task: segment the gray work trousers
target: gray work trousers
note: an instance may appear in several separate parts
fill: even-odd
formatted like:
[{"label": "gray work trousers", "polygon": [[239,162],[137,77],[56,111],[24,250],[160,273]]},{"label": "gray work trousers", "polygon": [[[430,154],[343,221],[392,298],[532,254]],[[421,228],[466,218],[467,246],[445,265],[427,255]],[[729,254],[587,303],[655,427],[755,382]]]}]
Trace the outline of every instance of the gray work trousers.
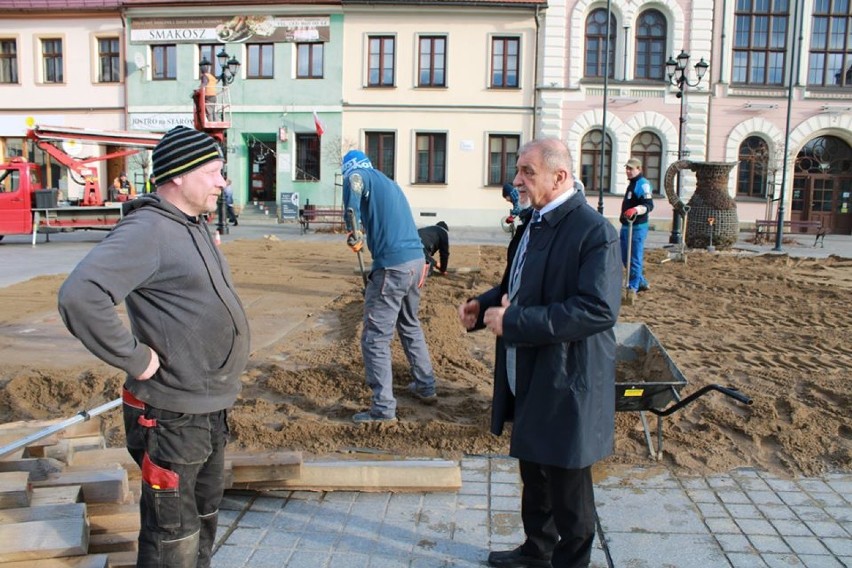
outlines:
[{"label": "gray work trousers", "polygon": [[365,293],[364,322],[361,343],[366,375],[366,383],[372,389],[371,412],[374,416],[394,417],[396,413],[396,401],[393,394],[393,387],[391,343],[395,328],[398,333],[418,391],[422,395],[435,394],[435,378],[428,350],[418,317],[421,282],[425,266],[423,258],[400,265],[371,271]]}]

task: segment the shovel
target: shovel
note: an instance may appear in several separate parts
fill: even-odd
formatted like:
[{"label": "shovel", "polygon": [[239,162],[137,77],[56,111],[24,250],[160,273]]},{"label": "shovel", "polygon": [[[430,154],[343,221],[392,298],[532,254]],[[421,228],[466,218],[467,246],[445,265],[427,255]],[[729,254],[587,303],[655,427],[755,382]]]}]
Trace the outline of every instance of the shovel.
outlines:
[{"label": "shovel", "polygon": [[630,290],[629,286],[631,271],[632,242],[633,226],[635,217],[627,218],[628,228],[628,237],[626,261],[626,272],[622,299],[623,303],[630,306],[634,305],[636,296],[635,291]]},{"label": "shovel", "polygon": [[[360,271],[362,278],[363,286],[363,290],[365,293],[366,289],[368,280],[363,261],[361,251],[357,251],[357,255],[359,266]],[[347,212],[352,230],[356,231],[358,228],[354,211],[351,207],[347,211]]]}]

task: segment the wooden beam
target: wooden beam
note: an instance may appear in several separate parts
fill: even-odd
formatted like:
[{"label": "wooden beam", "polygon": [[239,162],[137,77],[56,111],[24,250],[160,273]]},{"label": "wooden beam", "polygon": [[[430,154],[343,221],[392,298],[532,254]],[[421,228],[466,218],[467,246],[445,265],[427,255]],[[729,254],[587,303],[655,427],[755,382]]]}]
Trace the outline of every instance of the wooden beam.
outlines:
[{"label": "wooden beam", "polygon": [[80,485],[67,485],[69,486],[49,487],[37,487],[33,488],[30,506],[51,505],[55,505],[82,502],[82,489]]},{"label": "wooden beam", "polygon": [[46,447],[44,451],[46,457],[54,458],[64,462],[69,465],[75,464],[75,456],[78,451],[82,451],[102,449],[106,448],[106,442],[102,435],[98,434],[91,436],[84,436],[60,439],[58,443],[54,446]]},{"label": "wooden beam", "polygon": [[[58,424],[67,419],[59,418],[60,419],[19,421],[2,424],[0,424],[0,437],[10,432],[22,430],[28,431],[27,435],[31,434]],[[75,423],[62,430],[59,437],[64,438],[69,438],[98,435],[101,433],[101,421],[99,417],[95,417],[88,420]]]},{"label": "wooden beam", "polygon": [[20,458],[0,461],[0,472],[17,471],[24,471],[29,473],[31,481],[46,479],[49,474],[53,473],[57,473],[63,470],[64,464],[57,460],[50,458]]},{"label": "wooden beam", "polygon": [[[51,446],[58,443],[59,439],[58,434],[52,434],[26,445],[25,449],[27,457],[43,457],[43,450],[45,446]],[[23,429],[0,431],[0,447],[6,447],[21,441],[25,438],[38,432],[36,429]]]},{"label": "wooden beam", "polygon": [[0,509],[9,509],[29,506],[31,501],[32,489],[29,483],[29,472],[12,471],[0,473]]},{"label": "wooden beam", "polygon": [[52,475],[46,480],[33,482],[33,487],[55,487],[69,485],[82,485],[83,500],[88,503],[98,503],[111,502],[115,503],[126,502],[130,494],[127,473],[123,468],[116,466],[115,468],[89,471],[65,471],[61,473]]},{"label": "wooden beam", "polygon": [[87,509],[91,535],[108,532],[124,532],[139,531],[141,525],[139,505],[135,503],[124,504],[106,503],[88,505]]},{"label": "wooden beam", "polygon": [[337,490],[375,492],[393,491],[400,492],[451,491],[461,489],[461,475],[458,463],[444,460],[405,460],[403,461],[355,461],[307,462],[302,465],[300,478],[278,482],[273,481],[250,483],[235,483],[233,488],[272,490],[299,490],[332,491]]},{"label": "wooden beam", "polygon": [[279,452],[260,452],[226,453],[226,459],[231,465],[233,483],[244,483],[298,479],[300,475],[302,460],[302,452],[277,451]]},{"label": "wooden beam", "polygon": [[0,541],[0,562],[20,561],[69,556],[81,556],[86,554],[88,546],[88,527],[85,517],[70,519],[60,519],[45,521],[35,521],[17,524],[3,525],[3,537]]},{"label": "wooden beam", "polygon": [[95,534],[91,534],[89,538],[89,547],[88,549],[90,553],[102,553],[104,554],[117,552],[130,551],[134,552],[138,550],[138,542],[139,530],[135,531],[114,532]]},{"label": "wooden beam", "polygon": [[25,507],[21,508],[0,510],[0,525],[21,523],[44,520],[85,517],[87,512],[85,503],[66,503],[68,504],[50,505],[41,505]]},{"label": "wooden beam", "polygon": [[126,470],[130,480],[137,480],[141,479],[141,470],[132,458],[126,448],[122,447],[115,448],[93,449],[75,451],[74,456],[74,465],[65,469],[75,471],[99,469],[112,469],[119,466]]},{"label": "wooden beam", "polygon": [[137,551],[123,551],[109,554],[110,568],[135,568],[137,565]]}]

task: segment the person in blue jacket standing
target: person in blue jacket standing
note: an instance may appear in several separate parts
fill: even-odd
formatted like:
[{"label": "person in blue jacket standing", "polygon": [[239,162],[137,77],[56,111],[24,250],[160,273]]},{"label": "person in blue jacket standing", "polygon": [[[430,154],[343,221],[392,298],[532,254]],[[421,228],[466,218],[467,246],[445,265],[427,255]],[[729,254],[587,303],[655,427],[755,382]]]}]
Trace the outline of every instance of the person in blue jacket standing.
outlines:
[{"label": "person in blue jacket standing", "polygon": [[356,414],[351,418],[357,423],[396,421],[397,402],[393,393],[391,343],[396,328],[410,366],[413,379],[407,389],[423,403],[434,404],[437,399],[434,373],[427,345],[418,317],[420,293],[429,265],[424,263],[423,248],[408,201],[398,185],[373,167],[368,157],[361,151],[351,150],[344,157],[342,163],[344,215],[347,232],[347,244],[355,253],[362,250],[365,240],[373,260],[365,291],[363,326],[361,345],[367,384],[372,391],[370,409]]},{"label": "person in blue jacket standing", "polygon": [[[629,183],[622,203],[620,221],[622,225],[620,235],[622,262],[626,268],[630,262],[630,273],[628,287],[632,292],[641,292],[649,289],[649,285],[643,274],[643,264],[644,246],[648,231],[648,215],[653,209],[652,188],[650,182],[642,175],[642,162],[636,158],[631,158],[626,163],[625,168]],[[629,232],[629,222],[632,218],[633,222],[630,259],[627,258]]]}]

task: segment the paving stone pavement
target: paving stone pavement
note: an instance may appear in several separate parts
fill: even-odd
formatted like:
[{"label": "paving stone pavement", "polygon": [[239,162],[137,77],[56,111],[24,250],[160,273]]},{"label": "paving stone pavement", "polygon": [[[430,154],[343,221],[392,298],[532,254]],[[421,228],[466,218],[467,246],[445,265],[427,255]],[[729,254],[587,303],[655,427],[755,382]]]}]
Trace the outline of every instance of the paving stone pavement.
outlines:
[{"label": "paving stone pavement", "polygon": [[[596,493],[600,528],[591,564],[592,568],[759,568],[763,567],[852,568],[852,473],[792,479],[748,469],[707,477],[678,477],[661,466],[627,468],[608,466],[597,470]],[[215,568],[333,568],[439,568],[484,566],[488,551],[512,548],[524,539],[520,518],[520,484],[515,460],[503,457],[471,457],[461,460],[463,484],[459,493],[310,493],[304,492],[228,493],[220,515],[219,537],[213,563]],[[33,249],[27,236],[8,236],[0,246],[0,287],[44,274],[67,273],[103,235],[91,232],[63,234]],[[244,218],[223,241],[273,235],[280,239],[324,240],[342,243],[342,236],[312,232],[302,236],[297,225]],[[832,255],[852,259],[852,236],[827,235],[824,247],[814,247],[811,237],[803,236],[785,244],[783,253],[798,257],[825,258]],[[500,229],[452,227],[451,239],[454,243],[495,244],[509,242]],[[736,249],[759,254],[777,254],[772,244],[755,245],[748,242],[749,233],[742,233]],[[668,232],[650,231],[647,248],[667,247]]]},{"label": "paving stone pavement", "polygon": [[[678,477],[662,466],[635,467],[604,464],[595,468],[595,487],[599,521],[591,568],[770,568],[791,567],[820,568],[852,568],[852,474],[832,474],[819,478],[787,478],[751,469],[740,469],[724,474],[701,477]],[[489,550],[511,549],[524,539],[520,515],[520,483],[516,460],[505,457],[467,457],[461,460],[462,486],[458,492],[433,493],[277,492],[227,492],[220,514],[213,568],[468,568],[485,566]]]}]

